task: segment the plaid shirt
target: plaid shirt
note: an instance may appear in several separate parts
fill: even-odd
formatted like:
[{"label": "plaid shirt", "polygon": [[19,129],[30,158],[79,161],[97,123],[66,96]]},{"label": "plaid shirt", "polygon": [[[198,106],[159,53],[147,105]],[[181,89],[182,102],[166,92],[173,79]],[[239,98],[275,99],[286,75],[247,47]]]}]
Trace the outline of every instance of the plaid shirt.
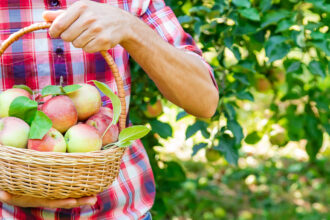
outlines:
[{"label": "plaid shirt", "polygon": [[[64,77],[64,84],[71,84],[85,82],[95,79],[107,83],[112,89],[116,90],[115,81],[103,58],[100,54],[88,54],[59,39],[51,39],[45,30],[40,30],[24,36],[7,49],[0,60],[0,91],[10,88],[16,84],[25,84],[36,90],[51,84],[59,84],[60,76]],[[0,203],[0,219],[17,219],[21,220],[56,219],[143,219],[153,204],[155,196],[155,185],[153,175],[145,149],[140,141],[136,141],[126,152],[123,157],[118,177],[109,189],[99,194],[97,203],[93,206],[86,206],[69,210],[63,209],[21,208]],[[128,11],[145,22],[165,40],[176,47],[201,57],[202,53],[197,47],[190,35],[184,32],[172,10],[166,6],[163,0],[99,0],[99,2],[112,5]],[[47,9],[53,10],[66,8],[76,0],[9,0],[0,2],[0,35],[1,41],[5,40],[10,34],[24,27],[37,22],[42,22],[42,12]],[[126,93],[127,106],[129,105],[131,82],[129,64],[129,54],[119,45],[109,51],[114,58],[124,81],[124,86]],[[104,105],[110,104],[103,96]],[[205,63],[208,67],[213,80],[212,69]]]}]

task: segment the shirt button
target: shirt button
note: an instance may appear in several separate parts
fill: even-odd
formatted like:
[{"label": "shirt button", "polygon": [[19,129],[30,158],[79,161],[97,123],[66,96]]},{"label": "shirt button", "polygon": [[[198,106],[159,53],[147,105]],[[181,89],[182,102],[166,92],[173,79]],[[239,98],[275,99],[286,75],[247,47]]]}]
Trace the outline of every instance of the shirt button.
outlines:
[{"label": "shirt button", "polygon": [[49,0],[49,2],[50,6],[56,7],[54,6],[59,6],[60,4],[59,0]]},{"label": "shirt button", "polygon": [[57,48],[55,51],[58,56],[62,56],[64,52],[62,48]]}]

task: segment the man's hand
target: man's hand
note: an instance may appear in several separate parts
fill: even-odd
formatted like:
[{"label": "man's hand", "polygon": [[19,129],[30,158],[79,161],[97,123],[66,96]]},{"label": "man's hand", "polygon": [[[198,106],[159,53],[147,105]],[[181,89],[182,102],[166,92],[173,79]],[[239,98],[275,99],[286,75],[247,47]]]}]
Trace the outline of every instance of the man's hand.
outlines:
[{"label": "man's hand", "polygon": [[88,205],[93,205],[96,203],[97,199],[96,197],[87,197],[76,199],[51,200],[47,199],[42,199],[30,197],[12,195],[6,192],[0,191],[0,202],[15,206],[28,208],[35,208],[39,207],[48,208],[62,208],[69,209],[81,206]]},{"label": "man's hand", "polygon": [[67,10],[51,11],[44,11],[43,16],[46,21],[53,21],[52,25],[49,30],[50,36],[54,38],[61,37],[64,41],[71,42],[76,48],[80,48],[89,53],[94,53],[103,50],[108,50],[125,40],[128,35],[127,31],[128,31],[131,20],[137,19],[134,16],[123,10],[104,3],[98,3],[87,0],[80,0],[71,5]]},{"label": "man's hand", "polygon": [[50,31],[51,37],[60,37],[66,41],[72,42],[75,47],[82,48],[84,51],[92,53],[102,50],[107,50],[119,44],[128,52],[131,56],[145,71],[154,82],[164,96],[170,101],[186,110],[189,113],[198,117],[211,117],[214,113],[218,105],[219,95],[217,90],[213,83],[208,70],[199,57],[174,47],[164,40],[153,30],[146,24],[138,18],[123,10],[104,3],[98,3],[86,0],[81,0],[76,2],[64,11],[46,11],[43,18],[47,21],[53,21]]}]

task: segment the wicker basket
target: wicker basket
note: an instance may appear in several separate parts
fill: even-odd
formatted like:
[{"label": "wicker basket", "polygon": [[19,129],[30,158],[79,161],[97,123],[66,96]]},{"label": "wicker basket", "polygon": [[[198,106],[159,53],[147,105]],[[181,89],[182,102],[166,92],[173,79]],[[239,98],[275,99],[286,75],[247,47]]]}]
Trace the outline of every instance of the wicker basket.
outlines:
[{"label": "wicker basket", "polygon": [[[124,153],[125,148],[114,147],[110,149],[101,151],[86,153],[64,153],[42,152],[26,149],[20,149],[8,146],[0,146],[0,189],[12,194],[30,196],[40,198],[56,199],[73,198],[77,198],[94,195],[101,192],[111,185],[116,178],[120,168],[121,159]],[[122,81],[116,65],[109,53],[105,51],[100,51],[106,61],[115,77],[122,110],[119,120],[119,127],[121,131],[125,127],[126,121],[126,111],[125,94]],[[17,32],[10,35],[8,39],[3,42],[0,47],[0,57],[8,47],[15,41],[25,34],[40,29],[48,29],[51,23],[38,23],[22,29]]]}]

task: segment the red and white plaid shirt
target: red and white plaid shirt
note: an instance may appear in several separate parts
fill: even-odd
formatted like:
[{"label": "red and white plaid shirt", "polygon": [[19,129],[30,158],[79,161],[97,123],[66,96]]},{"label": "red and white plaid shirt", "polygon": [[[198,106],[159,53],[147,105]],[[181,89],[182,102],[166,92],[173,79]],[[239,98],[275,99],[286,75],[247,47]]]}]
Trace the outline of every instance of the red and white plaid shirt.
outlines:
[{"label": "red and white plaid shirt", "polygon": [[[65,84],[72,84],[90,81],[95,79],[107,83],[115,92],[116,88],[114,78],[100,54],[88,54],[59,39],[51,39],[45,30],[40,30],[24,36],[7,49],[0,59],[0,92],[18,84],[25,84],[35,90],[51,84],[59,84],[60,77],[63,76]],[[53,219],[149,219],[145,215],[152,206],[155,198],[155,185],[153,175],[146,152],[140,141],[136,141],[126,152],[122,160],[119,176],[109,189],[99,194],[97,203],[93,206],[86,206],[69,210],[65,209],[22,208],[0,203],[0,219],[15,219],[24,220]],[[166,6],[163,0],[99,0],[98,2],[115,6],[125,10],[140,18],[159,34],[162,38],[176,47],[201,57],[201,51],[196,45],[190,35],[184,32],[172,10]],[[71,5],[75,0],[9,0],[0,2],[0,41],[4,40],[12,33],[31,24],[43,21],[42,12],[48,9],[63,9]],[[109,51],[114,58],[123,79],[127,102],[129,105],[131,82],[129,64],[129,54],[119,45]],[[214,81],[211,67],[206,64]],[[104,105],[110,104],[103,96]]]}]

